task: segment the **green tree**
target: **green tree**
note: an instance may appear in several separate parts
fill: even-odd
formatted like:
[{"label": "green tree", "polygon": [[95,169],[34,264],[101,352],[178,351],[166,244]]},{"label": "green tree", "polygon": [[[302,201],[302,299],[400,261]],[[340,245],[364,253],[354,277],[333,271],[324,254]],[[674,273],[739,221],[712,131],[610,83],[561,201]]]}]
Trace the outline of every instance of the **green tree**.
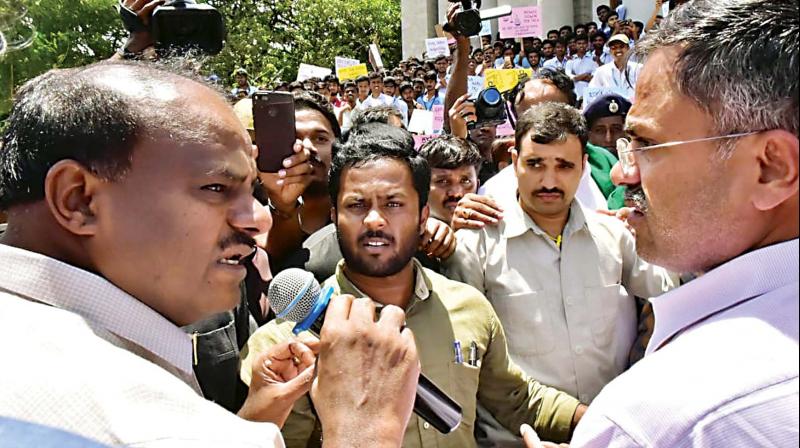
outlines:
[{"label": "green tree", "polygon": [[[204,72],[220,74],[226,85],[232,82],[231,73],[238,67],[245,67],[260,85],[268,85],[278,79],[290,81],[295,79],[299,63],[333,67],[334,56],[357,58],[366,63],[368,45],[373,42],[380,45],[385,66],[393,66],[401,59],[400,0],[207,0],[224,14],[228,31],[226,46],[220,55],[204,60]],[[79,66],[110,57],[122,44],[126,35],[114,7],[116,0],[0,0],[0,20],[4,9],[15,9],[23,3],[28,7],[28,17],[38,30],[33,45],[23,50],[10,52],[0,57],[0,120],[8,112],[12,91],[23,82],[49,69]]]}]

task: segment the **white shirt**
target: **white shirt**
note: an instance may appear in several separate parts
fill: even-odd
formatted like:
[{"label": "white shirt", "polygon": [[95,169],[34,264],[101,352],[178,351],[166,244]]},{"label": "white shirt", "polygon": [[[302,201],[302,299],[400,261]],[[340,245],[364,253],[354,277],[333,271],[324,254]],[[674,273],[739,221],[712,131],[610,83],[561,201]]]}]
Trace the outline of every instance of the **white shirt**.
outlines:
[{"label": "white shirt", "polygon": [[[509,165],[487,181],[478,191],[479,194],[491,196],[502,204],[508,201],[516,202],[516,193],[518,186],[517,178],[514,170],[513,165]],[[580,181],[576,196],[584,207],[593,210],[602,209],[607,210],[607,200],[591,176],[591,167],[588,161],[584,167],[583,174]]]},{"label": "white shirt", "polygon": [[645,358],[603,390],[578,425],[572,443],[572,447],[618,447],[641,446],[666,447],[798,447],[798,420],[800,416],[798,397],[798,352],[798,240],[794,239],[739,256],[685,285],[653,300],[656,326]]},{"label": "white shirt", "polygon": [[618,89],[629,101],[634,102],[635,88],[642,65],[638,63],[629,61],[624,72],[619,70],[614,62],[609,63],[602,66],[597,69],[592,80],[589,84],[589,87],[612,87]]},{"label": "white shirt", "polygon": [[402,115],[403,123],[407,128],[408,122],[408,107],[402,99],[395,97],[391,97],[382,93],[376,98],[371,95],[367,97],[367,99],[358,106],[362,109],[378,106],[391,106],[398,110]]},{"label": "white shirt", "polygon": [[560,60],[556,57],[551,58],[544,62],[543,68],[558,69],[565,69],[565,68],[569,60],[570,59],[565,56],[564,60]]},{"label": "white shirt", "polygon": [[[588,73],[593,75],[598,68],[598,64],[594,61],[593,57],[590,53],[586,53],[582,59],[577,54],[566,63],[565,70],[566,74],[572,78],[578,75],[586,74]],[[586,81],[575,81],[575,92],[578,98],[582,98],[584,93],[585,88],[590,84]]]},{"label": "white shirt", "polygon": [[143,447],[284,447],[278,427],[272,424],[247,422],[202,397],[192,370],[192,345],[189,336],[161,315],[99,276],[39,254],[0,244],[0,336],[4,342],[4,362],[0,372],[0,414],[66,430],[107,444]]},{"label": "white shirt", "polygon": [[628,367],[630,352],[637,334],[638,318],[634,296],[651,297],[671,289],[676,283],[665,270],[648,264],[638,257],[633,236],[618,219],[583,209],[578,201],[573,201],[560,248],[551,239],[516,202],[504,205],[504,219],[497,225],[487,226],[480,230],[458,230],[456,253],[444,262],[448,277],[469,284],[485,294],[494,307],[506,331],[511,358],[531,377],[570,394],[588,405],[603,387]]}]

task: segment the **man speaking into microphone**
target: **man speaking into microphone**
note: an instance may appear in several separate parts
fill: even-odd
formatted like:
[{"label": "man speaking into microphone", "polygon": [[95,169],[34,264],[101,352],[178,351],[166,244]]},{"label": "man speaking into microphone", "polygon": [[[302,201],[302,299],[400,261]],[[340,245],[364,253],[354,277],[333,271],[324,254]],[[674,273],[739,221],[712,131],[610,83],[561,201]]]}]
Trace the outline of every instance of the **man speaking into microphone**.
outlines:
[{"label": "man speaking into microphone", "polygon": [[[374,123],[366,125],[336,152],[331,168],[329,188],[333,205],[332,214],[344,260],[340,262],[334,275],[322,285],[333,287],[335,293],[371,298],[378,307],[393,305],[406,310],[406,324],[415,334],[423,373],[463,407],[463,420],[457,429],[447,435],[440,433],[421,418],[413,415],[405,434],[404,447],[468,447],[477,445],[473,434],[476,406],[478,402],[490,410],[501,423],[516,434],[522,423],[528,423],[549,440],[566,441],[585,408],[576,399],[527,377],[509,358],[503,329],[489,302],[474,288],[448,279],[422,267],[414,257],[429,214],[427,201],[430,184],[430,169],[426,161],[413,150],[413,141],[405,131],[386,125]],[[320,440],[316,404],[306,395],[297,402],[283,428],[284,439],[289,448],[315,446]],[[266,348],[292,338],[293,322],[271,322],[252,335],[243,354],[242,379],[249,384],[252,361]]]}]

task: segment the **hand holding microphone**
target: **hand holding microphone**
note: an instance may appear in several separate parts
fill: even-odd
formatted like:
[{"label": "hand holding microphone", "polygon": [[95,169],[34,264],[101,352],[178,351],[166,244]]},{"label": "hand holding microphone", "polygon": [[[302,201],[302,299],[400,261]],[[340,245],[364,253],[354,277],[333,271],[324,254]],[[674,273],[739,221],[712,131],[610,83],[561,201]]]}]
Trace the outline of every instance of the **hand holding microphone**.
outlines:
[{"label": "hand holding microphone", "polygon": [[[371,299],[354,299],[349,295],[331,299],[333,289],[320,290],[320,286],[311,273],[298,269],[288,269],[276,275],[269,288],[270,305],[278,318],[296,322],[295,334],[308,330],[321,336],[317,383],[311,391],[327,438],[328,432],[321,408],[331,406],[352,406],[350,415],[343,413],[344,422],[329,416],[329,427],[336,432],[339,425],[364,425],[354,414],[362,411],[383,421],[371,423],[382,425],[402,424],[401,437],[410,416],[402,417],[406,407],[414,402],[414,412],[443,434],[448,434],[457,428],[462,418],[461,407],[421,373],[415,344],[411,330],[404,328],[405,314],[399,307],[387,306],[382,310],[380,319],[375,323],[375,306]],[[416,385],[416,397],[407,393],[413,393]],[[397,416],[387,420],[387,415]]]}]

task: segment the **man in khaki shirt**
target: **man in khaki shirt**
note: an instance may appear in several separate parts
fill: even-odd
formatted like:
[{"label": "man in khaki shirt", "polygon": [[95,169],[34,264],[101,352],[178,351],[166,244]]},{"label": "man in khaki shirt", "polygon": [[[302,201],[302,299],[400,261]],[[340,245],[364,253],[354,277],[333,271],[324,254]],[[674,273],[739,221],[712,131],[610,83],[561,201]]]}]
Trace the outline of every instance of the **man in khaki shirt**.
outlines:
[{"label": "man in khaki shirt", "polygon": [[[406,310],[406,326],[414,331],[423,372],[463,407],[463,419],[459,427],[449,435],[441,434],[415,415],[405,432],[404,447],[447,447],[460,448],[476,446],[473,432],[477,402],[490,410],[505,427],[517,434],[521,423],[531,423],[538,433],[550,440],[568,441],[571,429],[586,409],[576,399],[527,377],[509,358],[502,326],[488,301],[474,288],[448,279],[424,268],[413,258],[429,212],[426,204],[430,180],[428,164],[404,142],[403,131],[386,125],[376,124],[370,131],[349,142],[337,152],[331,170],[331,194],[335,207],[333,212],[344,260],[339,264],[335,275],[325,283],[337,292],[372,298],[378,306],[395,305]],[[288,447],[319,446],[318,420],[311,400],[306,396],[297,402],[282,431]],[[292,338],[293,324],[272,322],[263,327],[251,337],[243,354],[242,379],[248,383],[253,355],[274,344]],[[460,341],[463,361],[455,362],[454,341]],[[470,347],[473,342],[478,346],[475,359],[470,359]]]},{"label": "man in khaki shirt", "polygon": [[585,164],[586,124],[579,111],[565,104],[546,103],[535,106],[523,115],[516,127],[516,148],[513,152],[514,168],[519,181],[518,200],[505,202],[504,218],[499,224],[478,230],[459,230],[457,253],[446,262],[445,271],[449,277],[474,286],[489,299],[508,332],[510,354],[526,373],[545,383],[574,395],[589,404],[604,386],[628,367],[628,356],[636,336],[638,322],[635,296],[647,298],[657,296],[676,285],[666,271],[648,264],[637,257],[633,236],[619,220],[583,208],[574,197]]}]

